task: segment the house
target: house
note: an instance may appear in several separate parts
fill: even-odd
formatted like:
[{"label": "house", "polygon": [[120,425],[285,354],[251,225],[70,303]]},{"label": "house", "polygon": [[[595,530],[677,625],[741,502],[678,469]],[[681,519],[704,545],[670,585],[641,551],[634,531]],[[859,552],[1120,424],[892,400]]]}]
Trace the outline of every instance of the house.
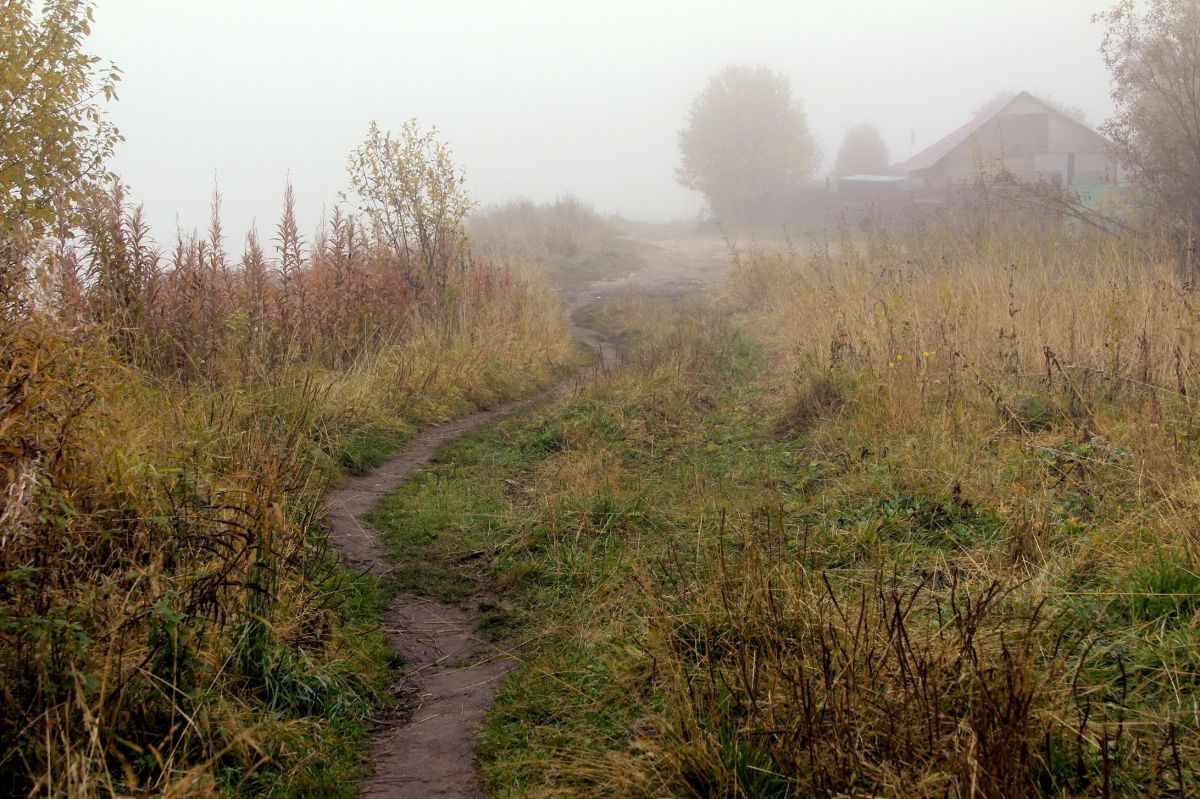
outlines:
[{"label": "house", "polygon": [[924,180],[929,187],[949,188],[984,175],[995,175],[1003,171],[1027,182],[1048,182],[1080,189],[1098,188],[1116,183],[1118,173],[1110,142],[1099,133],[1026,92],[1022,92],[1006,102],[983,113],[903,163],[894,166],[895,173]]}]

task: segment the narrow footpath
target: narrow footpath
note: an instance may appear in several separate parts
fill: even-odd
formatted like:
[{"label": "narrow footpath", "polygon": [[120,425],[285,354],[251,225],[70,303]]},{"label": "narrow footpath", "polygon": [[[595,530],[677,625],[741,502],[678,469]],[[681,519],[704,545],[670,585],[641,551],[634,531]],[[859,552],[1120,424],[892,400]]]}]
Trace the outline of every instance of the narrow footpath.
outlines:
[{"label": "narrow footpath", "polygon": [[[383,615],[386,632],[405,659],[405,672],[399,679],[399,689],[405,698],[405,714],[380,732],[373,744],[371,757],[376,769],[360,788],[361,796],[406,799],[446,797],[475,799],[484,796],[477,774],[474,751],[483,716],[491,704],[500,677],[516,664],[504,651],[477,634],[482,618],[479,596],[461,603],[447,604],[409,593],[396,597]],[[371,528],[362,520],[381,498],[399,489],[407,478],[428,464],[440,447],[478,427],[574,389],[596,371],[611,367],[616,361],[616,349],[601,333],[571,322],[572,334],[596,352],[595,362],[553,387],[538,394],[465,416],[425,430],[388,461],[368,473],[348,480],[326,500],[333,538],[350,567],[384,576],[391,566]],[[592,300],[591,296],[571,302],[567,317]]]},{"label": "narrow footpath", "polygon": [[[384,614],[385,629],[405,660],[405,673],[397,676],[398,689],[405,698],[405,713],[376,736],[370,754],[376,770],[360,787],[361,796],[395,799],[479,799],[484,796],[476,767],[475,746],[482,719],[491,704],[500,678],[516,664],[508,653],[479,636],[481,596],[460,603],[446,604],[411,593],[398,596]],[[721,279],[730,268],[728,243],[721,237],[662,235],[638,240],[643,257],[637,270],[621,277],[599,282],[571,297],[566,312],[573,336],[596,352],[594,362],[547,391],[428,428],[384,464],[366,474],[348,480],[326,500],[333,538],[350,567],[385,576],[391,566],[371,528],[362,520],[381,498],[398,490],[407,478],[427,465],[443,445],[483,425],[579,387],[594,373],[617,365],[616,346],[601,333],[576,323],[576,311],[606,296],[629,292],[664,298],[685,296]]]}]

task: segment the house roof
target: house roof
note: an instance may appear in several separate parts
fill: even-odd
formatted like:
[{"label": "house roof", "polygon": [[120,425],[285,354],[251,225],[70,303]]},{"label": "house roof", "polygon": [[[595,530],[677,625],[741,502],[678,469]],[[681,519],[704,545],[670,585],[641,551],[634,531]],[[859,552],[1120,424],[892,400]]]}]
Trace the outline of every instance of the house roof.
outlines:
[{"label": "house roof", "polygon": [[1104,138],[1088,126],[1066,115],[1027,92],[1023,91],[1007,101],[986,112],[980,114],[962,126],[902,163],[897,164],[893,167],[896,172],[908,174],[933,167],[973,135],[1019,100],[1032,100],[1047,111],[1082,127],[1099,138]]}]

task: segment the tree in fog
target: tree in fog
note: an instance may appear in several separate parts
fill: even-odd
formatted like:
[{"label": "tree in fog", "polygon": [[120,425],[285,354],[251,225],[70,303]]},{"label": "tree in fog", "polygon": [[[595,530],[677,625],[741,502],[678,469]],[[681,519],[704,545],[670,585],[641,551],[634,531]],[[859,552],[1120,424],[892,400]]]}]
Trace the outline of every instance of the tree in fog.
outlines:
[{"label": "tree in fog", "polygon": [[889,166],[888,150],[877,128],[869,123],[864,123],[849,130],[846,135],[838,152],[832,174],[836,178],[859,174],[885,174]]},{"label": "tree in fog", "polygon": [[793,97],[790,82],[782,75],[761,66],[731,65],[711,77],[705,89],[694,99],[685,128],[678,134],[682,159],[676,177],[683,186],[703,193],[712,212],[722,220],[748,220],[773,201],[803,186],[818,162],[818,153],[801,106]]},{"label": "tree in fog", "polygon": [[1193,0],[1123,0],[1098,19],[1107,25],[1101,51],[1113,78],[1112,95],[1117,112],[1102,128],[1115,144],[1119,158],[1142,193],[1155,218],[1182,239],[1189,241],[1192,253],[1200,233],[1200,6]]}]

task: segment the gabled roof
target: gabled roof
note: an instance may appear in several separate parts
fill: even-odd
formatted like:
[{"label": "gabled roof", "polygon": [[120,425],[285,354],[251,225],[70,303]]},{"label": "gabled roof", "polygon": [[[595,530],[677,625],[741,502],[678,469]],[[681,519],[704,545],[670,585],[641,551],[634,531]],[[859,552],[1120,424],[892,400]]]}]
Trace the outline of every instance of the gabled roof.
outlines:
[{"label": "gabled roof", "polygon": [[1099,133],[1086,125],[1068,116],[1027,92],[1022,91],[1006,102],[999,104],[994,108],[978,115],[967,123],[904,162],[894,165],[893,170],[904,175],[933,167],[973,135],[1019,100],[1031,100],[1047,111],[1085,129],[1099,138],[1103,138]]}]

